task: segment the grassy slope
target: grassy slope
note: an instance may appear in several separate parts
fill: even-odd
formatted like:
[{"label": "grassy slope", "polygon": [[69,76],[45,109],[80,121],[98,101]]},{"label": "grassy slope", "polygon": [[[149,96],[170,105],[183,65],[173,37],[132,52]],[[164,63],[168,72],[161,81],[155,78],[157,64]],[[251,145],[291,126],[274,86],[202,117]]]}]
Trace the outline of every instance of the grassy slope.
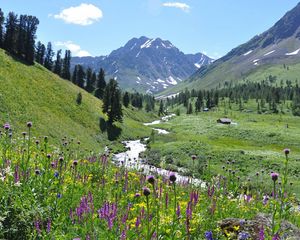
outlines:
[{"label": "grassy slope", "polygon": [[[47,135],[53,138],[57,141],[64,136],[80,139],[84,146],[92,149],[96,149],[109,143],[106,133],[101,134],[99,126],[99,118],[104,116],[101,110],[101,101],[69,82],[60,78],[39,65],[29,66],[23,64],[6,55],[3,50],[0,50],[0,122],[10,122],[12,126],[20,132],[24,130],[26,121],[32,121],[34,126],[33,130],[35,135],[43,136]],[[121,139],[132,138],[149,134],[146,128],[139,122],[150,121],[152,117],[140,111],[127,109],[124,111],[125,119],[124,123],[118,125],[122,130]],[[82,105],[77,105],[75,101],[79,91],[83,96]]]},{"label": "grassy slope", "polygon": [[[246,105],[246,109],[254,111],[249,113],[238,111],[238,106],[234,104],[232,106],[234,110],[230,110],[227,114],[237,125],[228,126],[215,123],[217,119],[225,115],[222,106],[218,111],[212,112],[195,114],[191,115],[181,114],[170,121],[156,126],[172,132],[168,135],[155,135],[155,142],[150,144],[152,150],[160,151],[161,155],[169,159],[173,159],[175,165],[182,166],[193,169],[192,161],[190,155],[195,154],[201,157],[199,164],[205,164],[208,156],[211,156],[212,170],[215,174],[219,173],[223,165],[226,165],[227,160],[235,160],[237,163],[238,175],[245,177],[255,178],[255,173],[263,169],[265,170],[264,178],[268,179],[271,170],[280,172],[283,165],[284,156],[283,149],[287,147],[291,149],[291,159],[289,164],[291,171],[290,180],[295,183],[293,189],[300,197],[300,183],[299,179],[300,173],[300,153],[299,148],[300,140],[300,134],[299,117],[294,117],[286,110],[284,115],[268,114],[257,115],[256,110],[256,105],[255,101],[251,101]],[[290,128],[285,128],[287,123]],[[181,113],[187,110],[182,109]]]},{"label": "grassy slope", "polygon": [[246,74],[237,76],[232,72],[230,70],[232,66],[229,63],[225,62],[214,69],[211,73],[207,74],[204,78],[191,81],[186,81],[179,84],[171,88],[169,88],[165,91],[158,95],[166,95],[179,92],[186,88],[191,89],[209,89],[214,88],[219,86],[220,82],[222,88],[225,81],[230,82],[230,81],[243,83],[243,81],[260,82],[267,79],[268,75],[277,76],[277,81],[273,83],[279,85],[282,79],[285,85],[286,80],[291,80],[294,84],[299,78],[300,64],[287,64],[288,69],[284,69],[283,64],[266,65],[260,66],[252,70]]}]

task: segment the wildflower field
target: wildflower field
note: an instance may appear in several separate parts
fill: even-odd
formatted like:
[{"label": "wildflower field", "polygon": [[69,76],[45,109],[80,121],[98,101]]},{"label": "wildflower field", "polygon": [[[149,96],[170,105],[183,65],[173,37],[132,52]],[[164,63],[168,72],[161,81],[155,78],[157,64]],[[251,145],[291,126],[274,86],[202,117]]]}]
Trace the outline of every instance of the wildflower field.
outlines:
[{"label": "wildflower field", "polygon": [[[286,233],[281,224],[286,221],[299,229],[300,223],[299,207],[293,192],[290,191],[288,174],[290,150],[286,149],[282,153],[281,172],[266,173],[271,187],[263,188],[256,181],[240,180],[234,173],[234,163],[229,163],[231,171],[220,169],[219,174],[208,176],[205,184],[193,185],[188,182],[179,182],[175,173],[170,172],[169,176],[158,176],[155,172],[146,175],[141,172],[115,166],[111,160],[111,153],[95,153],[82,149],[79,140],[62,138],[60,146],[51,146],[52,139],[45,137],[35,138],[31,133],[34,125],[30,121],[24,127],[25,132],[19,133],[13,131],[9,123],[4,124],[1,134],[0,211],[0,239],[189,239],[256,239],[278,239]],[[261,224],[256,232],[246,231],[244,227],[248,219],[252,219],[258,214],[265,214],[270,217],[271,224]],[[227,218],[243,219],[230,226],[222,226],[222,221]],[[206,167],[204,174],[211,174]]]}]

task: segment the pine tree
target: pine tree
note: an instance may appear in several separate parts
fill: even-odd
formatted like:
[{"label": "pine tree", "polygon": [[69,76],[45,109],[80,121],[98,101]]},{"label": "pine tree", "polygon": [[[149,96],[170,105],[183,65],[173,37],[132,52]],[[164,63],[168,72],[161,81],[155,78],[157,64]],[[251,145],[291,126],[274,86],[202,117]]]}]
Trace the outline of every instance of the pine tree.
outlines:
[{"label": "pine tree", "polygon": [[123,97],[123,105],[127,108],[128,108],[130,100],[129,95],[128,91],[127,93],[126,91]]},{"label": "pine tree", "polygon": [[4,41],[4,47],[8,52],[12,53],[16,53],[16,49],[17,33],[17,29],[18,19],[17,15],[12,12],[10,12],[7,17],[5,27],[6,27],[6,31]]},{"label": "pine tree", "polygon": [[26,45],[25,47],[26,35],[26,31],[27,15],[20,15],[18,26],[17,32],[18,30],[17,49],[17,53],[20,58],[25,59]]},{"label": "pine tree", "polygon": [[63,61],[62,70],[62,75],[61,73],[62,78],[66,79],[67,80],[71,80],[70,66],[71,64],[71,51],[66,49],[65,54]]},{"label": "pine tree", "polygon": [[4,21],[5,19],[4,14],[1,8],[0,9],[0,48],[3,48],[4,32],[4,26],[3,28]]},{"label": "pine tree", "polygon": [[27,16],[26,19],[26,29],[25,48],[25,59],[27,63],[32,64],[34,63],[35,46],[35,42],[37,27],[39,23],[39,21],[36,17],[32,16]]},{"label": "pine tree", "polygon": [[100,99],[103,99],[104,92],[105,86],[106,88],[105,74],[104,70],[101,68],[98,75],[96,86],[95,96]]},{"label": "pine tree", "polygon": [[164,107],[163,102],[161,99],[160,104],[158,112],[159,117],[160,116],[164,114]]},{"label": "pine tree", "polygon": [[52,71],[53,65],[53,59],[54,53],[52,49],[52,45],[51,42],[48,42],[46,52],[44,63],[44,67],[51,71]]},{"label": "pine tree", "polygon": [[188,106],[187,113],[188,114],[192,114],[193,113],[193,109],[191,101]]},{"label": "pine tree", "polygon": [[85,78],[85,73],[82,65],[78,65],[77,68],[77,84],[80,88],[84,88]]},{"label": "pine tree", "polygon": [[61,49],[57,51],[56,58],[54,66],[54,68],[53,72],[58,75],[60,76],[62,72],[62,63],[61,54],[62,50]]},{"label": "pine tree", "polygon": [[86,71],[86,88],[85,86],[86,91],[88,91],[90,93],[94,91],[94,88],[92,82],[92,75],[93,73],[91,68],[89,67]]},{"label": "pine tree", "polygon": [[72,83],[77,85],[77,79],[78,65],[75,65],[72,76]]},{"label": "pine tree", "polygon": [[44,44],[43,44],[39,41],[36,46],[36,51],[35,58],[36,62],[40,63],[38,64],[44,65],[44,61],[46,49]]},{"label": "pine tree", "polygon": [[123,115],[122,111],[121,96],[121,92],[118,86],[118,82],[113,79],[110,79],[109,83],[107,85],[104,90],[103,99],[103,112],[107,114],[108,116],[108,122],[111,126],[115,121],[122,121]]}]

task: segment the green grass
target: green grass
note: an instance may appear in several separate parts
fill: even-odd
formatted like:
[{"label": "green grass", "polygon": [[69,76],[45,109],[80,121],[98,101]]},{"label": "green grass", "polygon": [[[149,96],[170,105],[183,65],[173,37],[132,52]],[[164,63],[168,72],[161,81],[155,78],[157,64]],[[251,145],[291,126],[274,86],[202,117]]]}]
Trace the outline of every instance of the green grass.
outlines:
[{"label": "green grass", "polygon": [[[114,149],[118,149],[122,146],[117,143],[108,141],[107,132],[101,133],[99,126],[99,118],[105,118],[101,108],[102,102],[85,91],[79,88],[70,82],[62,79],[57,76],[38,64],[32,66],[28,66],[23,64],[9,56],[2,50],[0,50],[0,123],[9,122],[19,132],[25,129],[26,121],[32,121],[34,125],[34,135],[41,136],[47,135],[53,138],[58,143],[59,139],[65,136],[80,140],[85,148],[99,150],[106,145],[111,145]],[[148,114],[144,112],[129,108],[124,110],[124,122],[116,125],[122,129],[119,140],[137,138],[141,136],[148,135],[150,131],[142,125],[142,122],[151,121],[155,116]],[[83,98],[81,106],[76,104],[76,97],[79,92],[82,93]]]},{"label": "green grass", "polygon": [[[270,171],[275,171],[280,172],[283,165],[283,161],[285,157],[283,153],[283,148],[290,148],[292,152],[290,162],[290,180],[295,183],[293,187],[298,196],[300,196],[300,183],[299,179],[300,173],[300,132],[299,117],[293,117],[285,107],[285,114],[257,114],[255,110],[256,105],[255,101],[250,101],[244,107],[253,112],[238,112],[238,105],[232,104],[232,110],[228,110],[227,114],[224,114],[224,109],[221,107],[212,112],[195,114],[191,115],[181,114],[170,121],[156,126],[172,132],[168,135],[155,135],[154,142],[150,143],[150,149],[148,154],[152,151],[160,151],[161,157],[161,162],[165,159],[173,159],[173,164],[169,167],[173,168],[176,166],[192,169],[192,174],[197,174],[200,178],[202,173],[199,169],[208,162],[208,157],[210,157],[211,168],[214,174],[218,174],[227,161],[235,160],[237,164],[233,167],[237,170],[237,174],[245,178],[251,178],[255,177],[256,172],[265,171],[264,177],[268,178]],[[236,125],[225,125],[217,124],[216,120],[226,115],[238,124]],[[198,155],[199,158],[195,169],[190,156],[194,154]],[[287,123],[289,127],[286,128]]]}]

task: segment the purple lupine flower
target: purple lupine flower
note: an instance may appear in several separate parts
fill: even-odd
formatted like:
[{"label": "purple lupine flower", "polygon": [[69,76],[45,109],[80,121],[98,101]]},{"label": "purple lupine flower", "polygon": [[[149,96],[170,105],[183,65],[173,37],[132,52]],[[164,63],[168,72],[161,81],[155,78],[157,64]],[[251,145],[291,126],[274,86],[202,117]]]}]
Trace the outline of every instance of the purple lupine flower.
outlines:
[{"label": "purple lupine flower", "polygon": [[91,238],[89,234],[86,235],[86,240],[90,240]]},{"label": "purple lupine flower", "polygon": [[111,203],[105,202],[103,206],[97,211],[98,213],[99,218],[102,219],[106,220],[108,224],[108,228],[111,230],[113,226],[114,220],[116,219],[117,215],[117,205],[115,203]]},{"label": "purple lupine flower", "polygon": [[47,230],[46,228],[47,233],[50,233],[51,229],[51,219],[49,218],[47,222]]},{"label": "purple lupine flower", "polygon": [[206,230],[205,235],[206,240],[213,240],[213,236],[212,231],[207,231]]},{"label": "purple lupine flower", "polygon": [[262,225],[259,232],[259,240],[264,240],[265,238],[264,229],[263,225]]},{"label": "purple lupine flower", "polygon": [[165,196],[165,205],[166,209],[168,209],[169,199],[168,193],[166,193]]},{"label": "purple lupine flower", "polygon": [[121,238],[119,239],[123,240],[126,240],[126,231],[124,229],[121,234]]},{"label": "purple lupine flower", "polygon": [[154,185],[155,181],[155,177],[152,175],[151,175],[147,177],[147,181],[151,184]]},{"label": "purple lupine flower", "polygon": [[280,237],[278,233],[277,233],[273,236],[272,240],[280,240]]},{"label": "purple lupine flower", "polygon": [[250,238],[250,237],[249,233],[245,232],[240,232],[238,236],[238,239],[241,240],[246,240]]},{"label": "purple lupine flower", "polygon": [[14,175],[14,182],[16,183],[20,181],[19,168],[18,164],[17,166],[16,164]]},{"label": "purple lupine flower", "polygon": [[138,228],[140,226],[141,222],[141,218],[139,216],[136,218],[135,227]]},{"label": "purple lupine flower", "polygon": [[271,177],[274,182],[276,182],[278,180],[279,174],[274,172],[272,174],[271,172]]},{"label": "purple lupine flower", "polygon": [[192,204],[189,200],[186,211],[186,215],[187,219],[192,219]]},{"label": "purple lupine flower", "polygon": [[176,214],[179,219],[181,213],[180,208],[180,204],[178,203],[177,205]]},{"label": "purple lupine flower", "polygon": [[41,234],[40,221],[38,220],[37,219],[34,223],[36,231],[37,231],[38,235],[40,235]]}]

